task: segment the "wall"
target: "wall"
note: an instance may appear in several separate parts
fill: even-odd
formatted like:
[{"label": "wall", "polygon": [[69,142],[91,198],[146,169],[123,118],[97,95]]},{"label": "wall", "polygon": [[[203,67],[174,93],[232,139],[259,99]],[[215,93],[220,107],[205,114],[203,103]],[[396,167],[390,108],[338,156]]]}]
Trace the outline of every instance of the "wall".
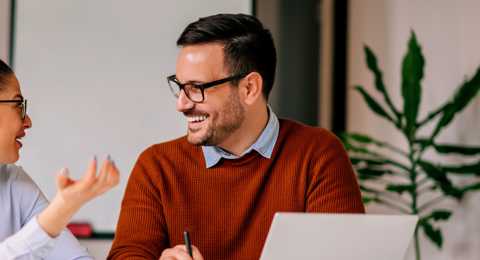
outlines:
[{"label": "wall", "polygon": [[256,5],[256,17],[264,24],[265,28],[270,29],[275,42],[277,54],[276,79],[274,87],[269,99],[269,103],[277,116],[292,119],[308,125],[318,126],[319,110],[318,100],[319,62],[319,21],[318,17],[319,5],[319,0],[298,1],[280,0],[257,0]]},{"label": "wall", "polygon": [[11,14],[10,4],[11,0],[0,0],[0,59],[7,63],[8,65],[9,61],[10,37],[10,12]]},{"label": "wall", "polygon": [[[256,12],[255,16],[261,21],[264,27],[269,30],[272,35],[277,52],[278,56],[278,49],[281,44],[279,39],[280,33],[279,17],[280,4],[279,0],[256,0]],[[278,84],[278,74],[276,74],[275,82],[271,92],[269,96],[268,103],[276,115],[280,110],[281,105],[280,100],[280,92]],[[281,60],[277,60],[277,67],[281,62]]]},{"label": "wall", "polygon": [[89,157],[96,154],[100,158],[110,153],[121,173],[120,184],[109,192],[85,205],[74,217],[73,221],[87,221],[93,224],[95,231],[115,231],[121,202],[130,173],[140,153],[153,144],[168,141],[184,135],[187,130],[187,119],[175,109],[176,99],[169,89],[166,78],[175,73],[177,55],[180,50],[175,43],[185,26],[201,17],[221,13],[250,13],[251,4],[250,0],[225,1],[221,0],[198,1],[192,0],[165,1],[97,0],[72,1],[52,0],[39,1],[32,0],[17,1],[16,27],[14,57],[14,70],[20,82],[23,93],[28,100],[28,112],[33,122],[33,128],[27,131],[18,165],[22,165],[48,198],[52,199],[56,193],[55,178],[56,172],[63,166],[69,167],[73,179],[84,177]]},{"label": "wall", "polygon": [[[361,85],[384,105],[382,97],[374,90],[373,77],[366,66],[363,45],[368,45],[377,54],[379,67],[383,70],[386,87],[397,108],[403,107],[400,89],[401,80],[400,75],[402,58],[405,55],[411,28],[415,31],[423,53],[426,59],[425,76],[422,82],[423,90],[419,118],[424,118],[428,112],[441,105],[451,96],[455,88],[463,81],[464,77],[471,77],[480,64],[480,36],[478,32],[480,28],[480,2],[472,0],[455,1],[443,0],[425,0],[421,1],[407,0],[351,0],[349,9],[348,86]],[[480,209],[478,205],[480,198],[480,192],[467,195],[462,202],[458,203],[453,200],[447,200],[435,206],[436,209],[452,209],[454,213],[450,221],[437,225],[443,229],[444,245],[441,251],[422,235],[420,243],[424,259],[460,259],[467,260],[480,259]],[[347,127],[349,131],[356,131],[369,134],[381,140],[390,142],[405,148],[407,144],[397,130],[368,109],[359,93],[349,89],[348,96],[348,116]],[[438,142],[480,146],[480,95],[463,111],[459,114],[452,124],[438,136]],[[462,159],[458,157],[437,157],[429,153],[429,159],[456,164],[461,163]],[[367,207],[367,213],[394,213],[379,206],[372,205]],[[425,135],[429,134],[435,124],[429,124],[421,133]],[[409,248],[406,259],[414,259],[413,248]]]}]

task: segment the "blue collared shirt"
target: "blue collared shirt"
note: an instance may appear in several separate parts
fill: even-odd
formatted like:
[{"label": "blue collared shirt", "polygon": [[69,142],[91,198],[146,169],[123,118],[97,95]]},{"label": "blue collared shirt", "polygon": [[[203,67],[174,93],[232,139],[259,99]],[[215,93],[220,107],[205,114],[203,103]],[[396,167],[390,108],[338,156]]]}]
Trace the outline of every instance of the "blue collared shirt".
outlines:
[{"label": "blue collared shirt", "polygon": [[279,132],[279,122],[276,116],[267,104],[269,119],[265,128],[260,136],[256,142],[238,157],[225,151],[217,146],[202,146],[207,168],[210,168],[214,166],[219,162],[221,158],[230,159],[236,159],[241,157],[247,154],[253,150],[257,151],[260,155],[270,160],[273,149],[274,149]]}]

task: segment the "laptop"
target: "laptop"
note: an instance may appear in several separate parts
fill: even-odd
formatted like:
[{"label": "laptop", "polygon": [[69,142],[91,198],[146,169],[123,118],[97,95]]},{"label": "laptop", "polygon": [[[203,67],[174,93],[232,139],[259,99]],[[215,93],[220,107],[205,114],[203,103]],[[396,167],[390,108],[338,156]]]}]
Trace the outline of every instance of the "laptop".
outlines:
[{"label": "laptop", "polygon": [[412,215],[380,215],[346,214],[295,213],[276,213],[273,220],[261,255],[260,260],[290,260],[294,259],[313,260],[403,260],[418,221],[418,216]]}]

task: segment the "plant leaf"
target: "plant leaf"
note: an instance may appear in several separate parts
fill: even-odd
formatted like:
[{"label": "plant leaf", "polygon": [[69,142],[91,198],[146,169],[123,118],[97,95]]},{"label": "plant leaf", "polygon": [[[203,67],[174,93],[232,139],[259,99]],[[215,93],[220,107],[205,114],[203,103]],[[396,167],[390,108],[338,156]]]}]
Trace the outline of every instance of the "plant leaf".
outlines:
[{"label": "plant leaf", "polygon": [[386,91],[382,78],[382,72],[378,69],[377,62],[375,55],[368,46],[364,46],[366,56],[366,60],[368,68],[374,73],[375,77],[375,85],[377,90],[381,92],[384,96],[386,102],[390,108],[397,118],[397,120],[399,123],[401,122],[402,114],[399,112],[397,110],[393,105]]},{"label": "plant leaf", "polygon": [[361,162],[363,161],[364,162],[370,167],[371,166],[380,166],[389,164],[397,167],[402,169],[406,171],[409,171],[408,167],[397,162],[386,159],[384,160],[380,158],[376,158],[375,160],[371,159],[356,157],[350,157],[350,162],[351,160],[352,165],[357,165]]},{"label": "plant leaf", "polygon": [[370,143],[374,142],[372,138],[368,137],[368,136],[357,133],[351,133],[346,135],[350,138],[351,138],[356,141],[362,143]]},{"label": "plant leaf", "polygon": [[383,108],[361,87],[359,86],[353,87],[361,93],[367,104],[372,110],[372,111],[381,116],[396,124],[397,126],[397,123],[393,120],[391,116],[387,114]]},{"label": "plant leaf", "polygon": [[380,161],[368,159],[364,159],[363,161],[365,161],[369,166],[373,166],[377,165],[375,166],[384,165],[388,163],[389,162],[384,161]]},{"label": "plant leaf", "polygon": [[444,111],[444,110],[449,103],[448,101],[447,103],[443,105],[443,106],[439,108],[435,111],[430,113],[427,117],[427,118],[422,121],[421,122],[417,124],[417,128],[418,128],[424,125],[431,120]]},{"label": "plant leaf", "polygon": [[470,165],[452,166],[441,166],[441,167],[444,171],[449,172],[461,174],[472,174],[472,173],[478,176],[480,176],[480,161],[478,162]]},{"label": "plant leaf", "polygon": [[421,87],[420,82],[423,77],[424,59],[421,52],[421,48],[418,44],[413,30],[411,33],[411,38],[408,47],[408,51],[404,59],[402,69],[402,95],[404,99],[404,113],[406,121],[406,125],[404,131],[410,143],[413,143],[417,123],[416,122],[421,96]]},{"label": "plant leaf", "polygon": [[357,178],[359,180],[376,180],[377,178],[376,176],[366,175],[358,175]]},{"label": "plant leaf", "polygon": [[373,160],[364,158],[352,157],[350,157],[350,161],[352,162],[352,165],[356,165],[363,161],[364,162],[366,162],[369,166],[372,165],[383,165],[389,163],[385,161],[383,161]]},{"label": "plant leaf", "polygon": [[381,142],[374,139],[364,134],[354,133],[343,133],[342,138],[346,139],[348,138],[360,143],[367,144],[373,143],[378,146],[381,147],[387,148],[395,152],[407,157],[409,156],[407,153],[400,149],[386,142]]},{"label": "plant leaf", "polygon": [[388,185],[386,188],[386,190],[398,193],[400,195],[404,192],[406,191],[411,192],[415,191],[416,186],[414,185]]},{"label": "plant leaf", "polygon": [[346,150],[346,151],[358,153],[365,154],[381,158],[382,156],[379,155],[373,152],[372,152],[365,148],[356,147],[349,142],[345,140],[343,140],[343,144]]},{"label": "plant leaf", "polygon": [[419,226],[423,226],[422,227],[426,236],[434,243],[440,248],[442,248],[443,238],[440,229],[436,229],[436,231],[431,224],[425,219],[423,219],[419,221]]},{"label": "plant leaf", "polygon": [[367,167],[368,168],[365,168],[357,170],[358,173],[362,175],[376,176],[377,177],[384,175],[386,173],[391,173],[391,171],[387,170],[374,170]]},{"label": "plant leaf", "polygon": [[363,197],[363,203],[366,204],[372,201],[374,201],[374,198]]},{"label": "plant leaf", "polygon": [[451,153],[457,153],[463,155],[473,155],[480,154],[480,147],[471,147],[461,146],[441,145],[437,145],[433,144],[434,147],[438,153],[446,154]]},{"label": "plant leaf", "polygon": [[362,161],[362,159],[356,158],[350,158],[350,161],[352,165],[356,165]]},{"label": "plant leaf", "polygon": [[428,144],[431,144],[435,136],[439,133],[441,129],[447,126],[453,119],[456,113],[457,113],[464,109],[469,103],[476,95],[480,89],[480,67],[474,76],[468,81],[464,82],[460,88],[456,92],[454,97],[452,101],[446,105],[443,111],[443,115],[437,125],[432,135]]},{"label": "plant leaf", "polygon": [[448,220],[452,213],[451,211],[445,211],[440,210],[432,212],[429,218],[433,218],[435,222],[436,221],[443,220],[445,221]]},{"label": "plant leaf", "polygon": [[415,138],[414,143],[417,143],[423,145],[429,141],[428,139],[424,138],[419,138],[421,139],[416,139]]},{"label": "plant leaf", "polygon": [[463,195],[462,191],[454,187],[451,182],[447,177],[447,173],[442,169],[437,167],[430,163],[423,161],[419,161],[418,163],[427,175],[429,177],[435,180],[438,184],[445,195],[448,195],[454,197],[458,199],[461,199]]}]

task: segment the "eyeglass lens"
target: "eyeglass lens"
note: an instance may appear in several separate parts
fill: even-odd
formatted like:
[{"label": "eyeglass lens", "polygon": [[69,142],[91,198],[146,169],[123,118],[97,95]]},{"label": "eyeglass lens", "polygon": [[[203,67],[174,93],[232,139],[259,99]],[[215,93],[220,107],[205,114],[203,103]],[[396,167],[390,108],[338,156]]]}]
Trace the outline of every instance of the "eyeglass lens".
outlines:
[{"label": "eyeglass lens", "polygon": [[27,100],[24,100],[22,110],[22,120],[24,120],[26,116],[27,104]]},{"label": "eyeglass lens", "polygon": [[[194,102],[202,102],[203,100],[203,96],[201,88],[195,85],[185,85],[184,88],[185,93],[189,99],[193,101]],[[179,94],[181,90],[179,85],[175,82],[171,80],[169,80],[169,85],[174,95],[178,98]]]}]

